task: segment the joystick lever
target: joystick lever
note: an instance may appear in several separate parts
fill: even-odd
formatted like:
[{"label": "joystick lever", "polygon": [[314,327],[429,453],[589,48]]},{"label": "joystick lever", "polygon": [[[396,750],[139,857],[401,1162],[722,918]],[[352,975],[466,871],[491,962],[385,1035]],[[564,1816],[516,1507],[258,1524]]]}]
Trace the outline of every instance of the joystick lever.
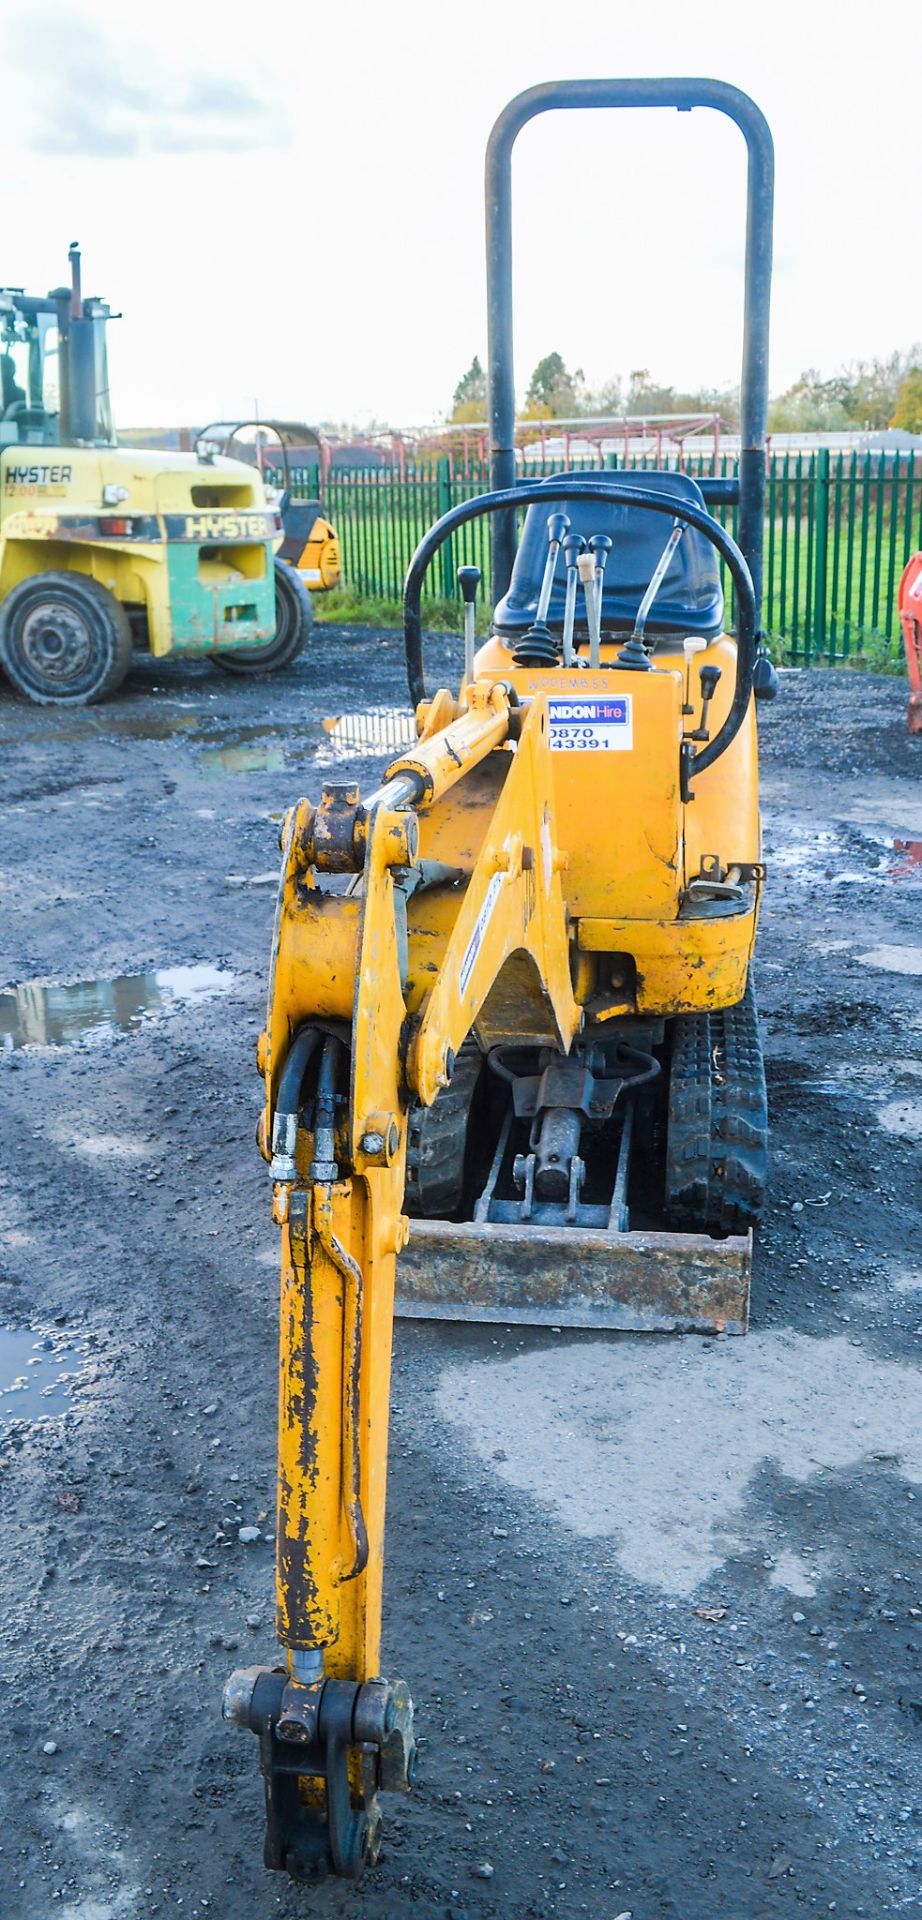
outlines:
[{"label": "joystick lever", "polygon": [[722,674],[721,668],[713,665],[702,665],[699,676],[702,696],[702,708],[698,727],[691,733],[690,738],[698,742],[707,742],[709,738],[707,722],[709,705]]},{"label": "joystick lever", "polygon": [[585,552],[586,542],[582,535],[569,531],[563,541],[563,549],[567,572],[563,632],[563,665],[571,668],[574,664],[573,641],[579,573],[579,557]]},{"label": "joystick lever", "polygon": [[549,546],[536,614],[536,624],[546,624],[558,553],[562,542],[570,527],[569,517],[564,512],[557,512],[548,517],[547,527]]},{"label": "joystick lever", "polygon": [[473,670],[475,643],[476,598],[482,575],[480,569],[473,565],[460,566],[457,572],[457,578],[461,591],[464,604],[464,666],[465,684],[469,685],[473,678]]},{"label": "joystick lever", "polygon": [[604,575],[607,559],[613,544],[612,539],[606,534],[595,534],[590,537],[588,544],[589,550],[594,556],[598,615],[598,625],[601,633],[601,624]]},{"label": "joystick lever", "polygon": [[577,561],[578,574],[584,590],[587,624],[590,643],[590,666],[597,669],[600,665],[600,636],[594,555],[590,552],[586,551],[579,554]]},{"label": "joystick lever", "polygon": [[549,516],[547,524],[549,546],[534,621],[515,646],[513,654],[516,664],[524,666],[554,666],[557,662],[557,643],[547,626],[547,618],[558,554],[570,526],[570,520],[566,514],[558,512]]}]

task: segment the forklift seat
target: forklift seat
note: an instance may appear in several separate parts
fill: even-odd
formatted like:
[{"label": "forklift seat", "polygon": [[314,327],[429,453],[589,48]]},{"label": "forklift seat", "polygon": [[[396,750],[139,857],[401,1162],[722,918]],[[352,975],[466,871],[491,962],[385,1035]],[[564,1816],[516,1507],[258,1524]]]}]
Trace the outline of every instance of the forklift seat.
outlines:
[{"label": "forklift seat", "polygon": [[[573,531],[588,539],[593,534],[607,534],[613,542],[604,577],[602,608],[602,632],[617,633],[632,631],[640,602],[671,531],[669,516],[602,500],[596,505],[587,500],[552,501],[529,505],[508,591],[494,610],[494,630],[511,646],[533,624],[548,551],[547,521],[552,511],[567,513]],[[682,537],[652,608],[647,627],[650,636],[697,637],[710,640],[723,632],[724,604],[717,552],[702,535],[689,526]],[[552,476],[546,484],[566,478],[623,484],[639,494],[648,489],[674,497],[678,517],[684,502],[705,508],[700,488],[690,476],[680,472],[648,470]],[[547,622],[552,630],[563,625],[566,572],[562,549],[558,554]],[[577,596],[576,634],[586,634],[585,605],[581,586]]]}]

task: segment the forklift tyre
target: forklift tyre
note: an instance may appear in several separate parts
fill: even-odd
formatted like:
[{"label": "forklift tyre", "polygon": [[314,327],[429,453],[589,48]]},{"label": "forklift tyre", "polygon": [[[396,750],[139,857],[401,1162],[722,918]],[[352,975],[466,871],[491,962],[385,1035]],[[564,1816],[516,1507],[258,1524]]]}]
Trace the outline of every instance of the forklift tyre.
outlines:
[{"label": "forklift tyre", "polygon": [[313,624],[312,602],[309,593],[298,572],[285,561],[277,558],[274,563],[276,591],[276,633],[272,640],[258,647],[238,649],[213,656],[217,665],[232,673],[265,673],[277,671],[290,665],[304,649],[310,637]]},{"label": "forklift tyre", "polygon": [[105,587],[86,575],[51,571],[26,578],[9,593],[0,610],[0,663],[16,689],[40,705],[87,705],[105,698],[121,684],[132,661],[132,636],[128,612]]}]

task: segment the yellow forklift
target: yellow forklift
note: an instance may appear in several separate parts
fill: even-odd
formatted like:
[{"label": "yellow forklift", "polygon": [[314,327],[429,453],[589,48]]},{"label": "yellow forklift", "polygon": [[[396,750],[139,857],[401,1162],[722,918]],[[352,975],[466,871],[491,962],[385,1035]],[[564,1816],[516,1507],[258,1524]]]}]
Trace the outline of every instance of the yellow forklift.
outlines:
[{"label": "yellow forklift", "polygon": [[276,554],[283,542],[283,524],[256,471],[206,445],[196,455],[123,449],[116,442],[110,406],[106,343],[109,305],[82,293],[79,249],[70,248],[71,285],[37,298],[15,288],[0,288],[0,666],[18,691],[39,704],[87,705],[112,693],[126,675],[135,645],[156,655],[207,655],[234,672],[269,672],[288,666],[304,648],[312,626],[311,601],[301,573]]},{"label": "yellow forklift", "polygon": [[[752,1231],[762,1211],[767,1153],[767,1097],[750,972],[762,886],[754,699],[772,695],[776,677],[759,639],[773,171],[771,134],[751,99],[721,82],[681,80],[554,82],[517,97],[495,125],[486,157],[492,492],[448,511],[417,548],[405,587],[406,655],[419,739],[393,759],[372,793],[347,780],[293,806],[282,829],[282,872],[259,1068],[266,1088],[261,1134],[281,1237],[281,1316],[276,1596],[279,1664],[237,1670],[224,1690],[225,1719],[258,1734],[265,1793],[265,1865],[304,1880],[332,1872],[357,1879],[378,1848],[380,1790],[407,1790],[416,1771],[412,1708],[406,1683],[381,1677],[380,1637],[391,1342],[394,1311],[478,1320],[740,1333],[747,1327]],[[570,475],[516,485],[511,306],[511,151],[517,132],[537,112],[575,108],[716,108],[743,130],[749,161],[740,481],[697,484],[681,472]],[[426,690],[420,593],[428,565],[462,527],[487,515],[493,522],[493,632],[475,651],[476,568],[461,568],[466,645],[459,693]],[[739,545],[707,509],[738,501]],[[725,622],[724,582],[733,589],[734,633]]]}]

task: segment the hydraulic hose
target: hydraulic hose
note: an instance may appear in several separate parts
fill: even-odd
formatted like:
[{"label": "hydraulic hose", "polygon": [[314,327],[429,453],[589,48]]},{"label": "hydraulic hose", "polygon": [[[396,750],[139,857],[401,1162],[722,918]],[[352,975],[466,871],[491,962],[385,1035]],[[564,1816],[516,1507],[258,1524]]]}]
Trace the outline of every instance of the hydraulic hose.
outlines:
[{"label": "hydraulic hose", "polygon": [[290,1047],[281,1073],[277,1095],[272,1134],[272,1161],[270,1171],[273,1182],[295,1180],[296,1174],[294,1154],[303,1083],[308,1066],[323,1036],[316,1026],[304,1025],[298,1031]]}]

